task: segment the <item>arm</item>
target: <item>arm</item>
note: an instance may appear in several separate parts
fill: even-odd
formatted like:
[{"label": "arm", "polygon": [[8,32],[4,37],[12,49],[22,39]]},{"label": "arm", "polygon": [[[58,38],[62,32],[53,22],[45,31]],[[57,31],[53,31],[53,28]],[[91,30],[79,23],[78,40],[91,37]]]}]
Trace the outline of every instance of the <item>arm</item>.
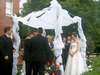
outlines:
[{"label": "arm", "polygon": [[79,52],[80,48],[80,42],[79,38],[77,38],[76,43],[77,43],[77,47],[74,53],[72,54],[76,54],[78,50]]},{"label": "arm", "polygon": [[78,50],[79,52],[80,48],[80,42],[78,38],[75,42],[77,44],[75,46],[71,45],[69,49],[69,54],[72,56],[77,53]]},{"label": "arm", "polygon": [[74,52],[73,54],[71,44],[69,50],[69,55],[72,56],[73,56]]}]

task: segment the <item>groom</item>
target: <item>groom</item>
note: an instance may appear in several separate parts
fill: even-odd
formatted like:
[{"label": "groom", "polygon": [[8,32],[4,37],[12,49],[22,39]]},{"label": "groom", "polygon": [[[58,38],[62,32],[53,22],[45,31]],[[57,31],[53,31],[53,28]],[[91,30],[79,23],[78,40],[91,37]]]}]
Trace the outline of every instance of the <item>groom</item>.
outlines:
[{"label": "groom", "polygon": [[32,59],[33,71],[33,75],[38,75],[39,72],[39,75],[44,75],[45,65],[46,64],[49,59],[50,61],[50,52],[51,54],[50,49],[48,43],[48,41],[46,37],[42,36],[43,30],[42,28],[38,28],[37,35],[38,36],[33,37],[31,41],[32,41],[30,46],[32,46],[30,48],[32,49],[30,49],[32,52],[31,56],[32,54]]},{"label": "groom", "polygon": [[25,39],[24,42],[24,54],[25,58],[26,70],[26,75],[31,75],[32,71],[32,59],[31,58],[32,54],[31,56],[30,44],[31,40],[35,35],[33,34],[37,31],[35,29],[31,31]]},{"label": "groom", "polygon": [[45,67],[45,63],[46,65],[47,61],[51,59],[50,52],[51,54],[50,49],[48,43],[48,41],[46,37],[42,36],[43,30],[42,28],[38,28],[38,30],[39,31],[35,32],[36,37],[35,35],[31,40],[30,45],[29,43],[30,48],[29,46],[30,49],[29,50],[31,51],[31,55],[30,53],[32,62],[33,75],[39,75],[37,74],[42,75],[44,75]]},{"label": "groom", "polygon": [[65,49],[64,47],[62,56],[63,60],[64,69],[65,71],[65,67],[67,63],[67,61],[69,50],[71,40],[71,36],[69,35],[64,39],[67,39],[63,42],[65,42]]}]

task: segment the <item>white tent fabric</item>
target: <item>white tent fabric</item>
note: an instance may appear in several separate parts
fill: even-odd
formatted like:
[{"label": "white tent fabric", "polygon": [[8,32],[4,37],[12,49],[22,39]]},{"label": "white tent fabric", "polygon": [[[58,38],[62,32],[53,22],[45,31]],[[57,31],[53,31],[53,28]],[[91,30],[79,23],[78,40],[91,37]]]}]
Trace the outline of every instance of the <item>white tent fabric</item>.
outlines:
[{"label": "white tent fabric", "polygon": [[[34,11],[30,13],[24,17],[16,17],[17,20],[13,22],[19,21],[26,25],[36,28],[41,27],[45,29],[55,29],[55,36],[54,42],[56,41],[57,43],[54,43],[55,46],[55,49],[59,49],[57,48],[56,47],[60,47],[59,48],[61,51],[64,46],[61,38],[62,29],[62,26],[68,26],[74,23],[78,23],[78,30],[79,36],[81,40],[81,51],[84,61],[84,65],[85,69],[87,69],[86,58],[86,38],[83,31],[81,23],[81,18],[77,16],[74,16],[73,18],[69,15],[67,10],[63,9],[60,4],[59,4],[57,0],[53,0],[50,2],[50,6],[39,11]],[[15,26],[15,28],[13,28],[14,30],[19,27],[16,27],[16,24],[14,24]],[[17,37],[15,38],[19,40],[19,37]],[[14,33],[18,34],[17,32]],[[62,54],[61,52],[60,56]],[[56,40],[59,39],[58,41]],[[59,44],[57,44],[58,42]],[[18,48],[18,45],[17,46]],[[60,46],[57,46],[58,45]]]}]

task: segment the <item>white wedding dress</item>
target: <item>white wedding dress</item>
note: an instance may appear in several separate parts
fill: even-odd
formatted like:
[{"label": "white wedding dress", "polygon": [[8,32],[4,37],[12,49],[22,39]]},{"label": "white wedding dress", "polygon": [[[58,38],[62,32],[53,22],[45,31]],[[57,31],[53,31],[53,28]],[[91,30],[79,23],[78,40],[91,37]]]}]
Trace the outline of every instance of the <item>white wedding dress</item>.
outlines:
[{"label": "white wedding dress", "polygon": [[84,66],[82,61],[83,61],[80,50],[78,50],[77,49],[77,43],[73,42],[72,44],[71,42],[70,48],[72,48],[68,51],[71,52],[69,51],[74,52],[77,50],[77,52],[76,52],[72,57],[69,53],[67,62],[64,75],[81,75],[82,74],[84,70]]}]

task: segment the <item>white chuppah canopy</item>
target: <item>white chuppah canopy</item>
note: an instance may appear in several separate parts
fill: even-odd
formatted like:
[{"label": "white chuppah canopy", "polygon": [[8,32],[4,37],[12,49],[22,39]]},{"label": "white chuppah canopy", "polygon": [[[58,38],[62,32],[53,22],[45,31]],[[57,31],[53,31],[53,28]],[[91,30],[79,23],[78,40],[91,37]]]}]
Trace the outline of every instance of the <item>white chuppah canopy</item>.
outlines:
[{"label": "white chuppah canopy", "polygon": [[[62,30],[62,26],[68,26],[74,23],[78,23],[78,32],[80,37],[81,43],[81,51],[84,61],[84,65],[85,69],[87,69],[86,58],[86,38],[83,32],[83,30],[81,24],[81,17],[77,16],[74,16],[73,18],[69,15],[67,10],[63,9],[60,4],[59,4],[57,0],[53,0],[50,2],[50,6],[39,11],[34,11],[30,13],[24,17],[18,17],[14,16],[13,19],[16,19],[16,21],[19,21],[26,25],[36,28],[41,27],[45,29],[55,29],[55,37],[54,42],[55,42],[56,41],[56,43],[55,45],[55,43],[54,44],[55,49],[60,49],[62,50],[63,46],[64,48],[63,43],[61,37]],[[17,24],[14,24],[14,30],[16,30],[16,27],[18,30],[18,26],[15,25]],[[19,39],[19,36],[18,38],[14,37],[17,39]],[[57,46],[57,45],[56,45],[57,44],[61,44]],[[14,22],[15,23],[15,20],[13,20]],[[16,36],[18,34],[17,32]],[[57,41],[58,40],[59,38],[59,41]],[[16,42],[17,44],[17,41]]]}]

